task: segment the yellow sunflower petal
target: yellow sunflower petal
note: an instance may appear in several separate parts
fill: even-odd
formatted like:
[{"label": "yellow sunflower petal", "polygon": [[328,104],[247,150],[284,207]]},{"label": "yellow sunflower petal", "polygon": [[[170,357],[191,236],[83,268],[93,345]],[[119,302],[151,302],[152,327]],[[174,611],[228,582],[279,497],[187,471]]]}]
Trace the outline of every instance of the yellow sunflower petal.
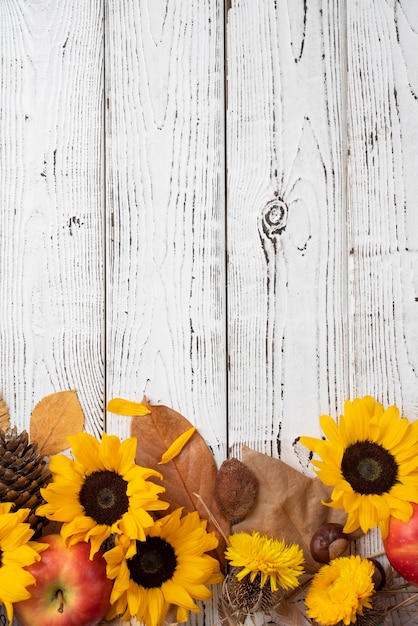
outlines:
[{"label": "yellow sunflower petal", "polygon": [[176,614],[176,619],[178,623],[186,622],[188,617],[188,613],[186,609],[182,607],[178,607]]},{"label": "yellow sunflower petal", "polygon": [[10,601],[11,602],[17,602],[30,596],[27,591],[27,587],[34,584],[35,580],[34,576],[24,569],[18,566],[11,565],[7,565],[0,568],[0,579],[1,589],[0,593],[2,598]]},{"label": "yellow sunflower petal", "polygon": [[120,415],[129,416],[143,416],[151,413],[150,409],[145,405],[128,400],[120,398],[114,398],[108,402],[106,409],[110,412]]},{"label": "yellow sunflower petal", "polygon": [[[0,537],[3,541],[4,539],[8,540],[10,534],[15,528],[17,524],[22,522],[23,519],[15,517],[13,513],[8,513],[0,516]],[[26,519],[28,513],[26,513],[23,518]],[[23,526],[23,529],[27,529],[27,526]]]},{"label": "yellow sunflower petal", "polygon": [[[39,553],[32,548],[27,542],[26,544],[20,545],[14,548],[10,552],[3,550],[2,554],[2,565],[15,565],[23,567],[30,565],[40,558]],[[1,548],[3,549],[3,543]]]},{"label": "yellow sunflower petal", "polygon": [[[120,451],[123,444],[116,435],[110,435],[105,432],[103,432],[101,441],[98,450],[102,467],[107,470],[119,472]],[[132,465],[133,459],[132,455],[130,464]]]},{"label": "yellow sunflower petal", "polygon": [[392,405],[386,409],[369,395],[352,401],[346,400],[343,413],[337,425],[330,416],[321,416],[320,421],[321,427],[327,438],[323,441],[301,436],[301,442],[319,455],[320,460],[313,459],[312,463],[318,476],[324,484],[333,487],[331,495],[332,502],[326,504],[334,508],[343,508],[348,516],[345,531],[354,530],[355,522],[365,532],[379,524],[386,526],[387,519],[401,508],[403,517],[407,510],[397,503],[402,500],[412,502],[418,499],[418,426],[416,422],[411,424],[406,418],[400,418],[398,408]]},{"label": "yellow sunflower petal", "polygon": [[378,522],[380,532],[382,539],[386,539],[389,533],[389,519],[385,519],[387,520],[379,520],[379,524]]},{"label": "yellow sunflower petal", "polygon": [[67,438],[70,444],[74,456],[77,462],[81,464],[85,468],[89,468],[90,471],[103,470],[104,468],[100,458],[100,442],[92,435],[84,432],[74,436],[70,436]]},{"label": "yellow sunflower petal", "polygon": [[64,455],[56,455],[50,458],[49,464],[49,468],[54,478],[59,477],[66,481],[71,482],[78,483],[81,487],[82,481],[82,471],[80,472],[77,464],[75,464],[73,460],[69,458]]},{"label": "yellow sunflower petal", "polygon": [[164,596],[166,600],[169,604],[179,604],[188,610],[193,610],[197,607],[195,603],[188,592],[184,586],[175,583],[173,579],[163,583],[162,589]]},{"label": "yellow sunflower petal", "polygon": [[143,616],[146,614],[147,608],[147,595],[144,590],[139,587],[130,581],[129,576],[129,572],[127,572],[128,586],[127,600],[129,611],[130,616],[140,615]]},{"label": "yellow sunflower petal", "polygon": [[11,508],[12,508],[13,504],[12,502],[0,502],[0,515],[10,512]]},{"label": "yellow sunflower petal", "polygon": [[167,450],[162,456],[159,464],[163,464],[167,463],[178,455],[192,436],[196,430],[196,427],[192,427],[178,437],[177,437]]},{"label": "yellow sunflower petal", "polygon": [[339,432],[338,427],[335,421],[328,415],[322,415],[320,418],[320,425],[323,432],[327,439],[332,440],[339,441]]},{"label": "yellow sunflower petal", "polygon": [[166,603],[162,592],[160,588],[152,588],[148,590],[148,603],[147,610],[149,618],[146,622],[147,626],[159,626],[161,622],[167,611],[168,607]]},{"label": "yellow sunflower petal", "polygon": [[144,540],[145,534],[144,529],[152,525],[153,519],[149,512],[166,509],[169,504],[160,500],[159,495],[164,491],[164,487],[148,480],[152,476],[163,478],[160,473],[148,468],[143,468],[135,464],[136,438],[130,438],[121,442],[118,437],[104,433],[100,442],[89,433],[80,433],[69,438],[75,460],[64,457],[55,461],[55,472],[51,483],[41,491],[46,503],[36,510],[50,520],[62,522],[61,533],[67,545],[73,545],[80,541],[91,541],[91,557],[99,548],[101,543],[112,534],[127,532],[130,539]]},{"label": "yellow sunflower petal", "polygon": [[[33,534],[33,532],[28,523],[21,521],[27,518],[27,509],[10,512],[10,507],[0,505],[0,552],[1,556],[0,571],[0,604],[4,604],[9,619],[13,619],[13,603],[26,599],[31,596],[26,589],[35,582],[35,577],[24,568],[40,559],[39,553],[43,548],[39,543],[29,541]],[[45,549],[49,547],[45,545]]]},{"label": "yellow sunflower petal", "polygon": [[[181,517],[181,509],[177,509],[168,515],[155,521],[150,529],[146,529],[143,541],[129,542],[124,535],[116,535],[115,540],[115,547],[105,559],[107,560],[107,576],[114,581],[112,595],[112,603],[118,607],[118,613],[129,619],[133,611],[137,612],[136,618],[150,626],[157,626],[166,614],[170,604],[177,606],[184,617],[189,610],[198,611],[194,599],[208,599],[212,592],[205,585],[220,582],[224,579],[219,571],[219,561],[201,551],[208,542],[204,541],[201,536],[207,534],[212,546],[212,533],[206,532],[204,523],[196,511]],[[128,589],[126,577],[130,575],[130,570],[126,563],[131,559],[140,558],[141,562],[148,549],[154,553],[161,549],[161,585],[156,584],[156,572],[153,573],[152,585],[143,587],[130,578]],[[135,571],[136,563],[132,562],[132,571]],[[170,557],[170,550],[176,558]],[[112,614],[117,614],[113,608]]]},{"label": "yellow sunflower petal", "polygon": [[120,445],[118,451],[118,464],[115,468],[121,476],[125,476],[125,475],[135,464],[135,458],[137,447],[137,441],[136,437],[131,437],[124,440]]}]

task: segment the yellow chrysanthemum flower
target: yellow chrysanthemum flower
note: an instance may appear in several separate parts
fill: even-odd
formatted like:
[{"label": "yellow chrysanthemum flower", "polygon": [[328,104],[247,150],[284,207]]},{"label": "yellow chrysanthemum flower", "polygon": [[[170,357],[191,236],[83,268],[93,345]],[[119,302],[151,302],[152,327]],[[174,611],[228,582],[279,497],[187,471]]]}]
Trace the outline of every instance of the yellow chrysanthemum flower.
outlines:
[{"label": "yellow chrysanthemum flower", "polygon": [[48,548],[48,544],[43,544],[30,540],[35,532],[26,521],[30,509],[21,509],[11,512],[12,503],[0,503],[0,604],[4,604],[10,623],[13,619],[13,603],[30,598],[27,588],[35,583],[35,577],[23,568],[30,565],[36,561],[40,560],[40,552]]},{"label": "yellow chrysanthemum flower", "polygon": [[365,533],[378,524],[383,538],[388,534],[389,520],[391,516],[407,522],[412,515],[411,501],[418,503],[418,421],[410,423],[407,418],[399,418],[399,411],[394,405],[384,410],[382,405],[369,396],[351,401],[347,400],[344,406],[344,415],[340,417],[338,426],[330,416],[324,414],[320,419],[320,424],[327,440],[301,436],[300,442],[320,456],[322,461],[313,460],[318,476],[325,485],[334,486],[328,506],[344,509],[349,516],[343,530],[348,533],[360,528]]},{"label": "yellow chrysanthemum flower", "polygon": [[128,438],[121,443],[118,437],[104,433],[100,443],[93,435],[82,433],[68,438],[75,460],[63,455],[58,455],[51,458],[50,463],[52,482],[40,492],[47,503],[37,508],[37,514],[62,523],[61,533],[68,546],[83,541],[91,541],[90,559],[97,552],[101,545],[110,535],[123,533],[132,539],[145,540],[145,529],[151,527],[155,521],[148,511],[165,510],[169,505],[157,497],[165,489],[147,479],[151,477],[163,478],[158,472],[135,464],[136,438]]},{"label": "yellow chrysanthemum flower", "polygon": [[374,566],[371,561],[354,555],[346,557],[340,557],[323,566],[314,576],[304,601],[307,607],[307,615],[317,621],[323,626],[332,626],[341,622],[345,625],[357,622],[357,615],[363,615],[364,608],[371,608],[374,589],[372,578],[374,571]]},{"label": "yellow chrysanthemum flower", "polygon": [[187,622],[188,611],[199,612],[193,599],[206,600],[212,598],[212,593],[205,585],[222,582],[223,577],[219,570],[219,561],[205,553],[216,548],[218,541],[214,534],[206,532],[206,521],[201,520],[197,512],[193,512],[181,517],[181,508],[156,521],[154,525],[146,531],[147,536],[145,541],[129,541],[124,535],[115,538],[115,547],[104,554],[107,562],[107,576],[114,581],[111,599],[112,606],[107,616],[108,620],[120,615],[125,622],[134,616],[148,626],[160,626],[171,605],[177,607],[176,622]]},{"label": "yellow chrysanthemum flower", "polygon": [[252,583],[258,574],[260,575],[260,587],[263,588],[266,581],[270,580],[271,591],[274,592],[281,588],[286,590],[298,587],[298,578],[303,572],[303,565],[304,559],[303,552],[297,544],[287,545],[284,541],[262,535],[256,531],[251,534],[240,532],[230,535],[229,540],[229,545],[225,551],[225,555],[232,565],[241,569],[236,575],[239,581],[249,574]]}]

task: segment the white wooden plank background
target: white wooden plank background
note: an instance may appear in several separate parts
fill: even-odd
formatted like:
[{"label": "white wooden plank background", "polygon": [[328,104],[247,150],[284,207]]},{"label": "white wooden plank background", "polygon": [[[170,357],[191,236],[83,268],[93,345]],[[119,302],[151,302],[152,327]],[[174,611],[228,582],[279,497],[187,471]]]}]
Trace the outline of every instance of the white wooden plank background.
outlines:
[{"label": "white wooden plank background", "polygon": [[[325,411],[337,416],[346,398],[370,392],[386,404],[395,402],[411,420],[418,417],[417,372],[418,360],[418,152],[418,70],[417,59],[418,7],[414,0],[355,0],[337,3],[330,0],[198,0],[1,0],[0,5],[0,265],[1,271],[0,348],[1,394],[10,407],[13,422],[23,429],[36,402],[50,392],[77,387],[90,432],[110,431],[127,436],[127,421],[104,413],[105,400],[118,395],[169,405],[194,422],[213,450],[218,463],[229,454],[239,455],[243,442],[309,472],[307,454],[298,444],[300,434],[319,434],[318,416]],[[188,623],[211,625],[217,621],[216,598]]]}]

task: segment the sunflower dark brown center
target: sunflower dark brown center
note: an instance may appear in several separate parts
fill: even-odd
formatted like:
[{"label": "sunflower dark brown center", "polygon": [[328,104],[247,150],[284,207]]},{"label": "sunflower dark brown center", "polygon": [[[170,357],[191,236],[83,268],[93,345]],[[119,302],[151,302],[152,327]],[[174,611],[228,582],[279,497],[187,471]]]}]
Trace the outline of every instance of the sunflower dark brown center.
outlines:
[{"label": "sunflower dark brown center", "polygon": [[127,563],[131,579],[146,589],[161,587],[162,583],[172,578],[177,565],[177,559],[173,547],[167,542],[159,537],[147,537],[145,541],[136,541],[137,552]]},{"label": "sunflower dark brown center", "polygon": [[344,453],[341,464],[341,468],[343,476],[350,484],[354,491],[362,495],[373,494],[380,495],[390,491],[397,481],[398,475],[398,466],[393,455],[381,445],[368,441],[360,441],[347,447]]},{"label": "sunflower dark brown center", "polygon": [[93,472],[91,475],[87,476],[79,494],[79,502],[84,507],[86,514],[95,520],[97,524],[111,525],[120,519],[124,513],[128,511],[129,505],[129,499],[127,495],[127,482],[116,472],[106,470]]}]

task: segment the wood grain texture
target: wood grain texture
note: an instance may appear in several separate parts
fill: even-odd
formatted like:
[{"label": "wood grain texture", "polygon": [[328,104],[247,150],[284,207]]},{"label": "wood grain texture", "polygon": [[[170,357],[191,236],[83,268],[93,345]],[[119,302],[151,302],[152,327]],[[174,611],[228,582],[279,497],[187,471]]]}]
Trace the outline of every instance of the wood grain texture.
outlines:
[{"label": "wood grain texture", "polygon": [[24,1],[0,2],[0,46],[1,56],[0,127],[1,147],[0,170],[0,229],[1,281],[0,342],[1,391],[10,408],[12,422],[22,428],[27,425],[32,408],[44,396],[54,391],[76,388],[86,413],[88,429],[99,433],[103,427],[103,304],[104,300],[102,214],[103,176],[102,172],[103,100],[102,46],[103,34],[101,5],[96,2]]},{"label": "wood grain texture", "polygon": [[418,245],[418,179],[416,173],[416,150],[418,134],[418,77],[416,59],[418,40],[418,8],[414,2],[357,2],[349,4],[348,17],[348,107],[349,113],[348,136],[349,155],[348,164],[348,192],[350,253],[349,297],[352,304],[350,330],[350,352],[352,360],[351,392],[356,395],[373,394],[386,404],[395,404],[411,419],[418,419],[417,375],[418,359],[417,329],[418,311],[417,293]]},{"label": "wood grain texture", "polygon": [[[106,115],[107,266],[107,397],[120,396],[139,401],[144,393],[153,404],[165,404],[177,410],[194,423],[213,448],[218,460],[226,455],[226,408],[224,188],[223,14],[220,2],[123,1],[108,3],[106,26]],[[109,428],[126,429],[126,420],[117,421],[109,414]]]},{"label": "wood grain texture", "polygon": [[345,179],[345,82],[344,13],[332,3],[318,2],[298,3],[267,0],[256,4],[245,1],[232,5],[228,13],[228,162],[228,239],[229,271],[228,276],[230,380],[229,396],[230,400],[229,422],[231,447],[238,454],[242,442],[304,468],[308,465],[307,457],[295,444],[296,456],[292,446],[302,432],[318,433],[317,418],[321,412],[335,410],[347,392],[348,371],[345,366],[346,340],[344,326],[346,318]]},{"label": "wood grain texture", "polygon": [[[418,6],[412,2],[358,2],[348,3],[347,22],[348,70],[348,154],[347,183],[349,259],[348,287],[350,307],[349,339],[350,361],[350,393],[352,397],[372,394],[386,405],[395,404],[411,421],[418,418],[417,376],[418,356],[417,331],[417,301],[418,238],[416,152],[418,133],[418,77],[416,59],[418,40]],[[383,548],[378,532],[369,534],[358,546],[367,555]],[[394,615],[391,623],[403,625],[406,620],[405,615]]]},{"label": "wood grain texture", "polygon": [[[89,430],[99,436],[104,427],[124,437],[129,434],[129,419],[103,414],[103,401],[117,396],[170,406],[196,425],[220,464],[227,454],[239,456],[243,444],[277,457],[310,474],[308,452],[297,443],[300,434],[319,435],[318,417],[325,412],[337,417],[346,398],[371,393],[385,404],[396,403],[410,419],[418,418],[418,213],[417,208],[418,72],[417,68],[418,6],[415,0],[299,0],[27,0],[1,0],[0,17],[0,393],[10,409],[12,423],[26,428],[33,405],[50,392],[77,387]],[[188,624],[213,626],[218,620],[216,594]],[[358,546],[365,553],[381,548],[377,534]]]},{"label": "wood grain texture", "polygon": [[[224,157],[223,15],[220,1],[180,2],[119,0],[107,4],[106,30],[106,173],[107,237],[107,394],[109,399],[118,396],[140,401],[144,393],[152,404],[171,406],[196,425],[220,463],[226,457],[226,406]],[[212,624],[218,620],[215,601],[202,605],[200,615],[190,614],[189,624]],[[108,414],[107,429],[124,436],[129,435],[129,420]]]}]

